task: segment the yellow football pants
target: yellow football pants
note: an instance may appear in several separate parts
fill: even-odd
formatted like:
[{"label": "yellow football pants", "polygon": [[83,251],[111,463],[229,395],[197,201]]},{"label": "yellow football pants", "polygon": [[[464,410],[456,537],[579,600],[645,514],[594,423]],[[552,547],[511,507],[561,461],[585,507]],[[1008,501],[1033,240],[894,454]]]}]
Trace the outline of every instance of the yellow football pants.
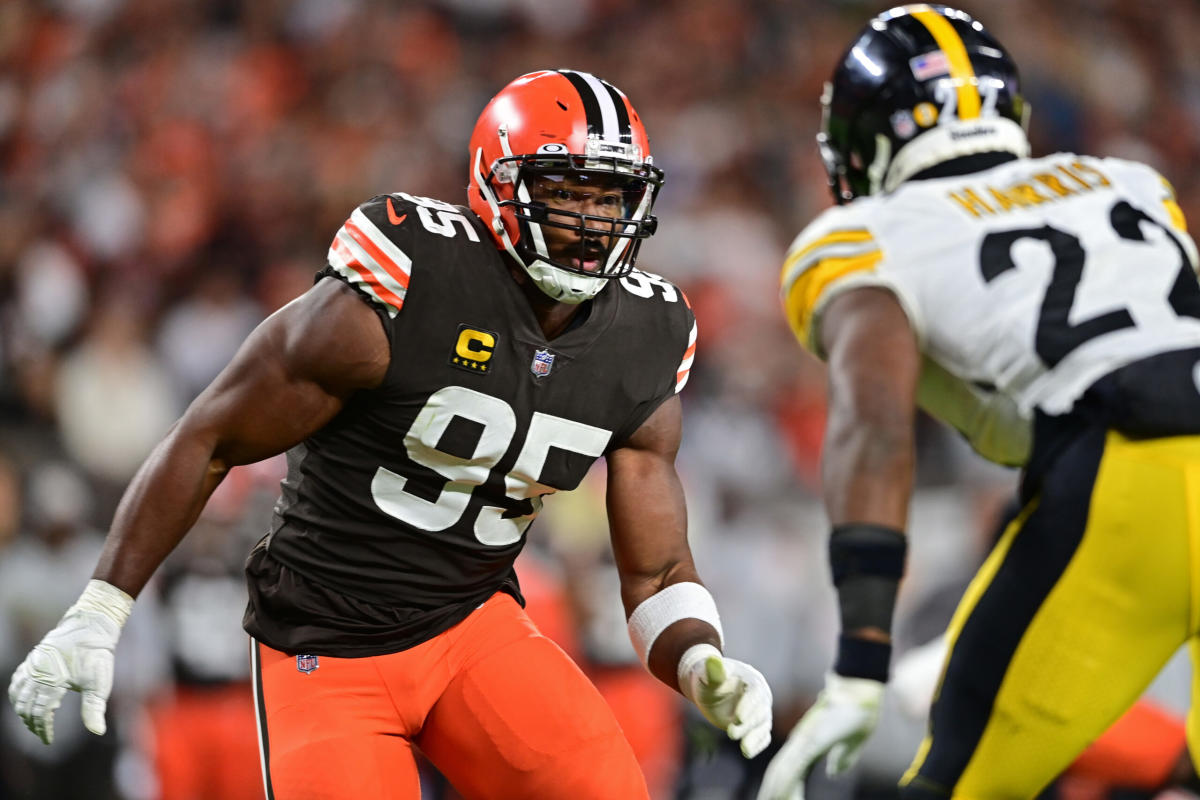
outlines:
[{"label": "yellow football pants", "polygon": [[[948,629],[950,648],[931,714],[928,734],[900,785],[905,799],[948,797],[976,800],[1035,797],[1132,704],[1180,646],[1190,641],[1194,668],[1200,655],[1200,473],[1200,436],[1134,440],[1096,428],[1076,438],[1049,469],[1039,491],[1007,530],[969,587]],[[1193,706],[1186,725],[1193,761],[1200,752],[1200,722]],[[1200,687],[1200,670],[1194,669],[1193,698]]]}]

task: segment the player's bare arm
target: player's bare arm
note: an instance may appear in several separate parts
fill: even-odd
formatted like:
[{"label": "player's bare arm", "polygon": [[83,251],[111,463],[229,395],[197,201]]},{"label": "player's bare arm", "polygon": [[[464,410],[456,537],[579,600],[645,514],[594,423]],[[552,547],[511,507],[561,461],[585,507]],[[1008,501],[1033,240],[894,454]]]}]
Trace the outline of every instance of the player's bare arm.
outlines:
[{"label": "player's bare arm", "polygon": [[743,754],[752,758],[770,742],[772,695],[762,675],[750,665],[721,656],[722,639],[714,601],[702,585],[688,545],[685,499],[674,464],[681,438],[681,403],[676,395],[664,401],[623,446],[607,454],[609,472],[607,502],[613,547],[632,639],[651,673],[695,703],[707,719],[740,742]]},{"label": "player's bare arm", "polygon": [[891,652],[891,624],[898,582],[903,570],[906,548],[905,529],[915,461],[913,428],[921,360],[913,330],[897,298],[887,289],[864,287],[849,290],[831,300],[821,319],[820,338],[826,351],[829,371],[829,414],[823,451],[823,492],[832,527],[830,538],[830,561],[839,601],[841,632],[834,670],[827,675],[824,691],[794,729],[764,777],[759,800],[802,797],[804,781],[816,760],[828,753],[827,772],[838,775],[851,767],[878,720]]},{"label": "player's bare arm", "polygon": [[348,287],[339,281],[325,280],[263,322],[245,342],[233,360],[189,408],[137,472],[120,504],[94,576],[136,597],[155,570],[195,522],[209,496],[232,467],[261,460],[290,448],[332,420],[352,392],[381,382],[389,361],[389,345],[376,314]]},{"label": "player's bare arm", "polygon": [[[701,583],[687,541],[687,522],[684,495],[674,464],[681,438],[682,418],[680,399],[675,395],[663,403],[630,438],[627,444],[607,455],[609,475],[607,502],[613,547],[621,583],[622,599],[628,617],[646,599],[670,585],[682,582]],[[718,632],[707,622],[689,618],[674,623],[657,638],[648,656],[649,670],[670,687],[675,685],[675,668],[687,646],[702,641],[720,647]]]},{"label": "player's bare arm", "polygon": [[81,596],[13,674],[8,698],[26,725],[48,745],[53,741],[54,712],[68,688],[82,692],[84,725],[96,735],[106,731],[105,711],[113,675],[113,651],[136,596],[157,568],[193,524],[210,495],[231,467],[265,458],[297,443],[332,419],[351,392],[377,384],[386,372],[390,345],[376,316],[348,287],[326,280],[261,324],[246,341],[232,362],[189,408],[139,470],[122,499],[95,574]]},{"label": "player's bare arm", "polygon": [[824,449],[823,486],[828,514],[832,523],[870,523],[904,530],[914,470],[914,426],[916,388],[920,370],[920,356],[910,324],[895,296],[885,289],[863,288],[849,291],[832,300],[822,319],[822,338],[828,355],[829,411]]}]

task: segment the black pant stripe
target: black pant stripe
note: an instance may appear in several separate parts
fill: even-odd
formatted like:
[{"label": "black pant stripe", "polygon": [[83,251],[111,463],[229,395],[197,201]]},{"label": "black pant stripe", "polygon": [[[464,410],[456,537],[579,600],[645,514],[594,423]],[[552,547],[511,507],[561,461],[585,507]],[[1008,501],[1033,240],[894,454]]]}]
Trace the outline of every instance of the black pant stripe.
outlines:
[{"label": "black pant stripe", "polygon": [[252,638],[250,642],[250,649],[253,679],[254,696],[260,753],[260,757],[266,800],[275,800],[270,775],[270,758],[269,741],[266,710],[263,691],[259,643]]},{"label": "black pant stripe", "polygon": [[929,796],[931,790],[951,795],[981,739],[992,712],[993,705],[1014,654],[1032,620],[1064,572],[1084,538],[1092,492],[1104,449],[1107,431],[1098,427],[1089,429],[1066,447],[1044,479],[1037,505],[1014,538],[1007,555],[961,629],[951,652],[939,694],[930,712],[931,745],[917,776],[903,796],[908,800]]}]

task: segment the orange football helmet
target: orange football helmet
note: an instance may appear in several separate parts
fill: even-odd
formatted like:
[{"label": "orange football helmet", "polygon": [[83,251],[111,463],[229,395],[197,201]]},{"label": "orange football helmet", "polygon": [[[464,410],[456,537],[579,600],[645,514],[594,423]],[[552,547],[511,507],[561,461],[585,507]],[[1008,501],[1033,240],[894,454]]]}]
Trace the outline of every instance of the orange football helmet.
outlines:
[{"label": "orange football helmet", "polygon": [[[655,232],[658,220],[650,213],[664,174],[654,166],[642,121],[624,94],[610,84],[588,73],[566,70],[527,73],[511,82],[493,98],[479,117],[470,140],[469,206],[487,225],[498,247],[510,253],[547,295],[561,302],[578,303],[595,296],[610,279],[627,275],[633,268],[640,242]],[[539,175],[570,176],[580,180],[596,180],[619,187],[625,200],[618,218],[575,213],[531,199],[530,180]],[[542,226],[579,230],[581,241],[608,240],[598,267],[592,271],[550,257]]]}]

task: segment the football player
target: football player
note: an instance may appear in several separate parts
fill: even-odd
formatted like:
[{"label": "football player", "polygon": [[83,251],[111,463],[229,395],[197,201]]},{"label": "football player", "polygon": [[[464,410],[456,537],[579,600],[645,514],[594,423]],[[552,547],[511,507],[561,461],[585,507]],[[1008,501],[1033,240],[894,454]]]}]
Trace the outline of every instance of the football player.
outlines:
[{"label": "football player", "polygon": [[[904,798],[1032,798],[1129,707],[1182,643],[1196,644],[1200,521],[1200,300],[1196,250],[1169,184],[1146,164],[1065,153],[1031,159],[1017,71],[1007,52],[977,21],[955,9],[921,4],[896,8],[874,18],[851,43],[825,92],[820,148],[836,203],[796,237],[782,271],[785,313],[799,341],[828,364],[830,409],[823,460],[825,502],[832,526],[829,554],[842,618],[838,654],[823,691],[767,769],[759,800],[803,797],[804,778],[823,755],[831,775],[849,769],[876,723],[888,675],[893,604],[905,562],[907,510],[913,483],[915,409],[919,406],[961,431],[982,455],[1003,464],[1022,465],[1022,509],[978,572],[948,629],[949,644],[925,739],[901,783]],[[1195,714],[1187,732],[1194,755],[1200,742]]]},{"label": "football player", "polygon": [[769,742],[771,693],[756,669],[721,654],[722,631],[715,603],[698,577],[687,543],[684,497],[673,464],[681,433],[679,392],[688,380],[696,348],[696,322],[683,294],[668,281],[633,268],[640,243],[657,228],[652,206],[664,175],[653,163],[643,123],[624,93],[588,73],[563,70],[528,73],[506,86],[481,113],[469,143],[469,207],[401,193],[378,196],[360,206],[338,231],[314,288],[265,321],[150,456],[123,497],[94,577],[74,606],[16,671],[9,691],[14,707],[34,733],[50,743],[54,710],[66,689],[82,690],[87,729],[103,734],[114,646],[133,599],[186,531],[228,469],[286,450],[290,466],[269,532],[246,561],[250,599],[243,623],[250,634],[265,789],[267,798],[418,798],[417,747],[467,798],[646,798],[645,782],[611,712],[580,670],[527,620],[513,563],[547,494],[575,488],[596,458],[607,459],[610,529],[633,644],[651,672],[691,700],[752,757]]}]

